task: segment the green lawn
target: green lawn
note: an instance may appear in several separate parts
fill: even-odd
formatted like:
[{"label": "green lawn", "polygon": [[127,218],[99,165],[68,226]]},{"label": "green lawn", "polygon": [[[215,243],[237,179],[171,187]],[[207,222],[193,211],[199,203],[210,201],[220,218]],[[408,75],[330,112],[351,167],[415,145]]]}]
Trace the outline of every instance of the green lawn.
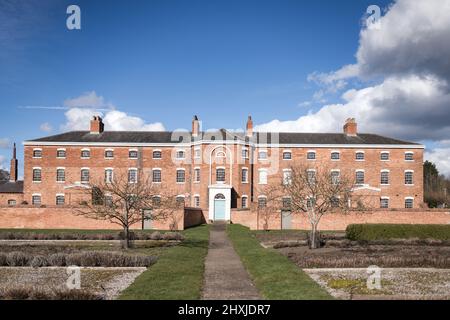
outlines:
[{"label": "green lawn", "polygon": [[240,225],[229,225],[227,229],[227,233],[242,261],[259,291],[265,299],[274,300],[308,300],[333,299],[330,295],[299,268],[286,257],[271,249],[264,249],[256,239],[254,234],[247,228]]},{"label": "green lawn", "polygon": [[196,300],[200,299],[203,282],[204,268],[204,261],[208,250],[209,232],[209,227],[205,225],[182,231],[186,238],[180,245],[169,249],[162,254],[157,263],[145,272],[129,287],[121,294],[120,299],[125,300]]}]

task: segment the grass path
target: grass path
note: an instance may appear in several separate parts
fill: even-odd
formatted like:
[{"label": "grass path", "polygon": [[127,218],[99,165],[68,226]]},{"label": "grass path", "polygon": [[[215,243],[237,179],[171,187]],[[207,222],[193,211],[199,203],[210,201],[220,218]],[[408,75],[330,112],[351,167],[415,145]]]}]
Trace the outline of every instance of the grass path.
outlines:
[{"label": "grass path", "polygon": [[306,274],[286,257],[271,249],[264,249],[259,243],[249,229],[240,225],[229,225],[227,229],[227,233],[243,263],[259,291],[265,299],[274,300],[306,300],[333,299],[330,295]]},{"label": "grass path", "polygon": [[183,233],[187,239],[183,243],[164,252],[159,259],[158,262],[137,278],[135,282],[122,293],[119,299],[126,300],[197,300],[201,298],[204,272],[204,262],[208,250],[209,232],[209,227],[205,225],[186,230]]}]

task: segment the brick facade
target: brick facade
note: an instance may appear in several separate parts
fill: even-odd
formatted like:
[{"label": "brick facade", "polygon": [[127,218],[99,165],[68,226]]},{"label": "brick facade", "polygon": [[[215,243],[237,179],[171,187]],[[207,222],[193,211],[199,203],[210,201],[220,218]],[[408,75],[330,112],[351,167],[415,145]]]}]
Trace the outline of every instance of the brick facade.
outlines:
[{"label": "brick facade", "polygon": [[[231,196],[227,200],[227,220],[244,221],[246,225],[257,225],[253,214],[245,215],[248,210],[236,211],[243,208],[243,197],[247,198],[246,207],[253,206],[262,194],[260,180],[261,171],[267,172],[267,186],[281,182],[284,170],[296,163],[303,163],[312,168],[338,169],[342,174],[355,175],[356,170],[364,170],[364,181],[362,188],[370,191],[378,203],[381,197],[389,197],[389,209],[405,209],[405,198],[413,199],[412,205],[415,209],[423,207],[423,146],[378,136],[358,135],[355,119],[349,119],[344,127],[344,134],[324,134],[323,143],[321,134],[312,136],[312,143],[294,134],[253,134],[253,122],[249,116],[245,134],[237,134],[221,130],[213,133],[201,132],[199,119],[195,117],[192,124],[192,134],[174,133],[163,139],[169,133],[107,133],[100,117],[95,117],[91,122],[91,131],[70,133],[24,142],[24,171],[23,194],[0,193],[0,206],[6,206],[9,199],[18,199],[17,204],[27,204],[31,212],[38,212],[33,206],[33,195],[40,195],[40,205],[48,206],[45,212],[63,210],[56,206],[56,197],[64,195],[64,206],[78,205],[82,199],[78,189],[81,184],[81,170],[89,170],[90,181],[104,179],[106,169],[112,169],[115,174],[125,174],[131,169],[137,169],[141,176],[152,179],[153,170],[161,170],[161,182],[155,183],[168,193],[185,197],[185,206],[201,208],[205,221],[214,220],[214,205],[209,197],[212,186],[229,188]],[[381,185],[381,171],[389,171],[389,184]],[[412,185],[405,185],[405,171],[412,172]],[[185,182],[177,182],[177,170],[185,171]],[[65,181],[57,181],[57,170],[64,170]],[[33,170],[39,170],[41,181],[33,181]],[[315,160],[309,160],[307,156],[308,152],[315,152]],[[79,222],[72,226],[69,218],[67,228],[80,227]],[[137,151],[137,159],[130,158],[130,151]],[[335,217],[343,222],[339,226],[346,225],[347,218]],[[339,153],[339,159],[330,159],[333,152]],[[176,158],[180,150],[184,152],[184,158]],[[283,157],[284,152],[292,154],[289,160]],[[82,157],[82,151],[89,151],[89,157]],[[356,153],[362,153],[365,159],[357,159]],[[388,153],[388,159],[382,159],[381,153]],[[160,158],[154,158],[154,152],[162,154]],[[46,213],[46,219],[52,219],[53,214]],[[263,156],[259,151],[267,152],[267,160]],[[379,139],[366,143],[364,139]],[[200,178],[196,178],[196,170],[200,171]],[[215,176],[222,173],[224,169],[224,178]],[[412,223],[418,215],[411,215]],[[20,211],[25,210],[26,206],[21,206]],[[85,225],[96,227],[90,222]],[[4,214],[4,209],[0,209],[0,214]],[[107,152],[113,156],[108,159]],[[28,224],[20,222],[18,226]],[[247,178],[243,179],[244,170]],[[413,156],[405,157],[407,153]]]}]

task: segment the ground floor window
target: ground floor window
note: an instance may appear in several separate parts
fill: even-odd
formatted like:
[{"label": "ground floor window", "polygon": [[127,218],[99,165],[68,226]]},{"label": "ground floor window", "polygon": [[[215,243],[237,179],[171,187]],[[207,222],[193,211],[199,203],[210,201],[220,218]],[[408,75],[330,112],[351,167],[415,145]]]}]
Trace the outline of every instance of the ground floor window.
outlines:
[{"label": "ground floor window", "polygon": [[194,199],[194,206],[196,207],[200,207],[200,196],[195,196]]},{"label": "ground floor window", "polygon": [[413,201],[415,201],[411,198],[406,198],[405,201],[405,208],[409,209],[413,208]]},{"label": "ground floor window", "polygon": [[389,208],[389,198],[380,198],[380,208]]},{"label": "ground floor window", "polygon": [[16,206],[16,200],[8,200],[8,206]]},{"label": "ground floor window", "polygon": [[248,198],[247,196],[243,196],[242,199],[242,208],[247,208],[248,206]]},{"label": "ground floor window", "polygon": [[39,195],[33,195],[32,198],[32,204],[35,205],[41,205],[41,196]]},{"label": "ground floor window", "polygon": [[64,195],[59,195],[57,196],[56,197],[56,205],[64,205],[65,203],[65,199]]}]

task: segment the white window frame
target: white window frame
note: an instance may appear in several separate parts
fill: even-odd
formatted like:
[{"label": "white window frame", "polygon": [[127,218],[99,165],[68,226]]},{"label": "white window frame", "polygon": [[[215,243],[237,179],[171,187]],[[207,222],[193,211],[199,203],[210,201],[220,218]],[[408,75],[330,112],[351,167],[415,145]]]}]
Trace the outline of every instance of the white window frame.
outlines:
[{"label": "white window frame", "polygon": [[[380,154],[380,161],[390,161],[390,152],[388,151],[381,151]],[[382,154],[386,154],[388,155],[388,159],[386,160],[387,159],[382,159]]]},{"label": "white window frame", "polygon": [[[407,151],[405,152],[404,153],[404,161],[409,162],[414,162],[414,152],[412,151]],[[406,155],[412,155],[412,159],[406,159]]]},{"label": "white window frame", "polygon": [[[365,161],[366,156],[365,155],[365,151],[361,150],[357,150],[356,152],[355,150],[355,161]],[[357,155],[359,154],[362,154],[363,155],[363,159],[357,159]]]},{"label": "white window frame", "polygon": [[[138,173],[138,168],[128,168],[127,173],[128,173],[127,176],[128,180],[127,178],[128,183],[133,184],[139,183],[138,182],[138,178],[139,180]],[[130,173],[131,171],[135,171],[136,172],[135,179],[134,181],[130,181]]]},{"label": "white window frame", "polygon": [[[112,183],[114,179],[114,168],[110,168],[112,167],[108,168],[105,168],[104,171],[105,183]],[[106,177],[107,177],[106,173],[107,171],[111,171],[111,179],[107,180]]]},{"label": "white window frame", "polygon": [[[249,182],[249,171],[248,167],[242,167],[241,170],[241,183],[248,184]],[[246,172],[246,178],[247,179],[243,180],[244,174],[243,176],[244,169]]]},{"label": "white window frame", "polygon": [[[43,149],[41,148],[33,148],[32,158],[35,159],[42,159],[43,153]],[[37,157],[33,154],[35,154],[35,151],[39,151],[41,152],[41,156],[39,157]]]},{"label": "white window frame", "polygon": [[[249,148],[247,147],[243,147],[241,150],[241,158],[244,159],[249,159]],[[245,152],[245,157],[244,154],[244,150]]]},{"label": "white window frame", "polygon": [[[241,200],[241,208],[246,209],[248,208],[248,196],[246,195],[242,195]],[[243,206],[243,202],[245,198],[246,203],[245,204],[247,205]]]},{"label": "white window frame", "polygon": [[[32,205],[37,205],[41,206],[42,204],[42,195],[39,193],[33,193],[32,196],[32,202],[31,200]],[[40,198],[40,202],[39,204],[35,204],[34,201],[33,197],[34,199],[34,197],[38,197]]]},{"label": "white window frame", "polygon": [[[385,186],[389,186],[390,184],[390,170],[386,169],[382,169],[381,171],[380,169],[380,185]],[[382,183],[382,175],[383,173],[387,173],[388,175],[388,183]]]},{"label": "white window frame", "polygon": [[[390,207],[390,197],[385,196],[381,196],[380,199],[380,209],[389,209]],[[385,207],[381,206],[382,200],[387,200],[387,206]]]},{"label": "white window frame", "polygon": [[316,181],[316,174],[317,170],[315,169],[308,169],[306,170],[307,174],[308,181],[309,179],[309,172],[313,172],[314,174],[314,184]]},{"label": "white window frame", "polygon": [[[355,184],[358,185],[365,185],[366,179],[365,170],[363,169],[356,169],[355,172]],[[358,183],[357,180],[357,174],[358,172],[362,172],[364,176],[364,182],[362,183]]]},{"label": "white window frame", "polygon": [[[200,147],[196,147],[195,149],[194,147],[194,158],[197,159],[201,159],[202,157],[202,149]],[[197,154],[198,152],[198,156]]]},{"label": "white window frame", "polygon": [[[414,207],[414,199],[415,201],[414,197],[405,197],[404,200],[404,208],[407,209],[413,209]],[[412,204],[410,208],[408,207],[406,207],[406,202],[407,200],[411,200],[412,202]]]},{"label": "white window frame", "polygon": [[[163,183],[162,182],[162,169],[160,168],[152,168],[152,183],[159,184]],[[160,181],[154,181],[154,173],[155,171],[159,171],[160,173]]]},{"label": "white window frame", "polygon": [[[219,184],[225,184],[226,180],[226,168],[223,166],[217,166],[215,170],[216,170],[216,183]],[[217,178],[217,171],[219,170],[223,170],[224,172],[224,176],[223,181],[218,181]]]},{"label": "white window frame", "polygon": [[[193,204],[195,208],[200,208],[200,203],[201,199],[199,194],[194,194],[193,197]],[[198,205],[196,202],[198,198]]]},{"label": "white window frame", "polygon": [[[263,161],[267,161],[269,158],[269,154],[268,149],[262,149],[258,150],[258,160]],[[261,153],[265,153],[266,154],[266,158],[261,158]]]},{"label": "white window frame", "polygon": [[259,203],[260,199],[265,199],[265,206],[263,207],[267,207],[267,196],[265,195],[259,195],[258,198],[257,207],[260,208],[260,204]]},{"label": "white window frame", "polygon": [[[185,184],[186,182],[186,169],[184,168],[176,168],[176,184]],[[183,171],[184,173],[184,181],[182,182],[178,182],[178,171]]]},{"label": "white window frame", "polygon": [[[283,185],[289,185],[292,181],[292,170],[290,169],[283,169]],[[287,172],[290,175],[286,176]]]},{"label": "white window frame", "polygon": [[[113,160],[115,156],[114,153],[114,149],[108,148],[110,149],[105,149],[104,152],[104,158],[108,160]],[[106,157],[106,153],[108,152],[112,152],[113,154],[113,156],[111,157]]]},{"label": "white window frame", "polygon": [[[90,159],[91,157],[91,152],[90,148],[82,148],[80,151],[80,155],[81,159]],[[84,157],[83,155],[83,151],[84,152],[87,151],[89,152],[89,156],[88,157]]]},{"label": "white window frame", "polygon": [[[268,169],[262,168],[258,170],[259,175],[258,176],[258,184],[261,185],[267,185],[268,183]],[[265,183],[261,178],[261,173],[264,172],[265,174]]]},{"label": "white window frame", "polygon": [[[316,150],[308,150],[306,153],[306,159],[309,161],[316,161],[317,157],[317,153]],[[314,158],[312,159],[307,156],[310,154],[314,153],[312,154],[314,154]]]},{"label": "white window frame", "polygon": [[[40,167],[33,167],[32,170],[32,182],[35,183],[42,183],[42,168]],[[38,181],[39,180],[34,180],[34,171],[36,170],[40,170],[40,180]]]},{"label": "white window frame", "polygon": [[[91,176],[90,172],[90,168],[86,167],[82,167],[80,170],[80,183],[85,184],[90,182]],[[88,171],[89,175],[88,174],[89,180],[87,181],[83,181],[82,176],[83,176],[82,173],[85,169],[86,170]]]},{"label": "white window frame", "polygon": [[[341,159],[341,152],[338,150],[331,150],[330,155],[330,160],[333,161],[340,161]],[[334,154],[336,153],[340,156],[339,157],[338,159],[333,159],[332,156]]]},{"label": "white window frame", "polygon": [[[161,160],[162,158],[162,150],[160,149],[153,149],[152,152],[152,159],[157,160]],[[161,156],[160,158],[155,158],[154,155],[155,152],[160,152]]]},{"label": "white window frame", "polygon": [[334,172],[338,172],[339,174],[337,183],[335,183],[335,185],[339,184],[341,176],[340,169],[331,169],[330,172],[330,178],[332,179],[332,183],[334,183],[332,173]]},{"label": "white window frame", "polygon": [[[285,161],[292,161],[293,157],[292,152],[291,150],[283,150],[282,153],[282,160]],[[285,159],[284,156],[285,153],[289,153],[290,154],[290,158],[289,159]]]},{"label": "white window frame", "polygon": [[[67,155],[67,150],[64,148],[58,148],[56,151],[56,158],[59,159],[66,159]],[[60,151],[64,151],[65,156],[63,157],[58,156],[58,154]]]},{"label": "white window frame", "polygon": [[[177,149],[176,152],[175,156],[176,160],[182,160],[186,159],[186,150],[184,149]],[[181,152],[183,153],[183,157],[178,157],[178,153]]]},{"label": "white window frame", "polygon": [[[414,186],[414,170],[404,170],[404,182],[405,186]],[[408,173],[412,173],[412,182],[411,184],[407,184],[406,181],[406,174]]]},{"label": "white window frame", "polygon": [[[136,160],[139,159],[139,150],[136,148],[130,148],[128,151],[128,159]],[[137,156],[136,154],[136,157],[131,157],[130,154],[132,152],[136,152]]]},{"label": "white window frame", "polygon": [[[56,182],[59,183],[65,183],[66,179],[65,180],[66,176],[66,168],[64,167],[57,167],[56,170]],[[63,170],[64,172],[64,179],[63,181],[59,181],[58,178],[58,172],[59,170]]]},{"label": "white window frame", "polygon": [[[194,177],[193,182],[197,184],[201,182],[201,167],[195,167],[194,170]],[[198,176],[197,173],[197,169],[198,171]]]},{"label": "white window frame", "polygon": [[[55,205],[59,206],[63,206],[67,203],[65,203],[66,198],[65,200],[65,194],[59,193],[55,195]],[[58,204],[58,197],[63,197],[64,201],[64,203],[62,204]]]}]

